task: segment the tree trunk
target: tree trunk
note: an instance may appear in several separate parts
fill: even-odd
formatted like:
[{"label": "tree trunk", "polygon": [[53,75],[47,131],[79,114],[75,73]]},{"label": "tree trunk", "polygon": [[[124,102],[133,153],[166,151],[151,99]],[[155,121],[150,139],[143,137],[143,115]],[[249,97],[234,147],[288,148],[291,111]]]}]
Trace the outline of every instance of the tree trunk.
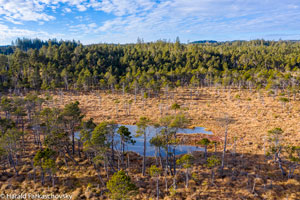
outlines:
[{"label": "tree trunk", "polygon": [[34,166],[33,170],[34,170],[33,175],[34,177],[33,176],[34,182],[35,184],[36,182],[36,168]]},{"label": "tree trunk", "polygon": [[125,84],[123,82],[122,88],[123,92],[123,97],[125,94]]},{"label": "tree trunk", "polygon": [[66,157],[65,153],[63,153],[65,165],[68,167],[68,166],[67,155]]},{"label": "tree trunk", "polygon": [[225,156],[227,143],[227,139],[228,125],[226,124],[225,130],[224,145],[222,157],[221,171],[221,175],[223,175],[224,163]]},{"label": "tree trunk", "polygon": [[14,162],[13,157],[11,154],[12,153],[9,153],[8,158],[8,159],[10,166],[12,166],[14,169],[17,176],[19,175],[18,173],[18,169],[17,171],[15,160]]},{"label": "tree trunk", "polygon": [[280,157],[278,157],[278,164],[282,174],[283,177],[284,175],[285,177],[286,173],[282,166],[282,162]]},{"label": "tree trunk", "polygon": [[146,161],[146,130],[144,133],[144,149],[143,156],[143,160],[142,173],[144,177],[145,175]]},{"label": "tree trunk", "polygon": [[78,155],[80,159],[81,157],[81,143],[79,139],[78,141]]},{"label": "tree trunk", "polygon": [[73,129],[71,135],[72,133],[72,153],[74,156],[75,152],[75,135]]},{"label": "tree trunk", "polygon": [[156,184],[157,196],[157,200],[159,200],[159,175],[156,180]]},{"label": "tree trunk", "polygon": [[161,167],[164,168],[163,165],[162,157],[160,148],[159,146],[158,150],[160,162]]},{"label": "tree trunk", "polygon": [[188,188],[189,182],[189,177],[188,168],[186,168],[186,188]]},{"label": "tree trunk", "polygon": [[165,167],[168,173],[169,163],[169,150],[168,152],[169,148],[167,143],[166,148],[166,166]]},{"label": "tree trunk", "polygon": [[112,165],[114,166],[115,157],[114,152],[114,133],[113,131],[112,136],[111,150],[112,156],[111,154]]},{"label": "tree trunk", "polygon": [[97,167],[95,163],[93,163],[94,169],[96,170],[97,174],[98,177],[103,186],[105,185],[100,173],[100,171]]},{"label": "tree trunk", "polygon": [[213,185],[214,183],[214,179],[215,175],[214,170],[213,168],[211,171],[211,181]]},{"label": "tree trunk", "polygon": [[216,156],[217,144],[217,143],[214,143],[214,149],[215,149],[214,153]]},{"label": "tree trunk", "polygon": [[127,155],[127,168],[130,168],[130,161],[129,152]]},{"label": "tree trunk", "polygon": [[107,160],[105,158],[104,162],[104,166],[107,178],[109,178],[109,173],[107,165]]},{"label": "tree trunk", "polygon": [[205,162],[207,162],[207,145],[205,145],[204,154],[205,158]]},{"label": "tree trunk", "polygon": [[290,167],[288,177],[289,179],[293,177],[294,171],[297,165],[293,165],[291,166]]},{"label": "tree trunk", "polygon": [[124,138],[121,138],[121,144],[120,142],[121,146],[121,151],[122,153],[121,158],[121,163],[123,168],[124,166],[124,159],[125,147]]},{"label": "tree trunk", "polygon": [[158,166],[158,147],[155,146],[155,165]]},{"label": "tree trunk", "polygon": [[176,151],[176,147],[174,144],[173,151],[173,157],[174,155],[173,160],[173,172],[174,176],[173,180],[174,188],[175,190],[177,188],[176,179],[176,172],[177,174],[176,169],[176,153],[175,155]]},{"label": "tree trunk", "polygon": [[135,92],[134,101],[136,104],[137,96],[137,87],[135,85]]},{"label": "tree trunk", "polygon": [[173,157],[174,155],[173,160],[173,171],[175,176],[176,174],[176,148],[174,145],[173,150]]},{"label": "tree trunk", "polygon": [[168,171],[167,170],[167,165],[164,173],[165,178],[164,176],[165,182],[165,187],[167,193],[168,190],[168,184],[167,175]]},{"label": "tree trunk", "polygon": [[75,164],[76,165],[78,165],[78,163],[73,157],[71,154],[71,153],[68,149],[67,147],[66,150],[66,151],[69,157]]},{"label": "tree trunk", "polygon": [[42,168],[41,169],[41,184],[44,185],[44,172]]}]

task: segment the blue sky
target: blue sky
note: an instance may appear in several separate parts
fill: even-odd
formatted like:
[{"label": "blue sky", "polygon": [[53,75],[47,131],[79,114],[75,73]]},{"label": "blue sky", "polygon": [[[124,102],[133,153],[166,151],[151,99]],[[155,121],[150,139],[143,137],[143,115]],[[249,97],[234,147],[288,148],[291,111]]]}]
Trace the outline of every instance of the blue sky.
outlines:
[{"label": "blue sky", "polygon": [[177,36],[184,42],[207,39],[220,41],[262,39],[272,40],[285,39],[300,39],[300,0],[101,0],[0,0],[0,45],[9,44],[18,37],[37,38],[45,40],[51,38],[80,40],[83,44],[100,43],[127,43],[136,42],[138,37],[142,38],[145,42],[163,39],[174,41]]}]

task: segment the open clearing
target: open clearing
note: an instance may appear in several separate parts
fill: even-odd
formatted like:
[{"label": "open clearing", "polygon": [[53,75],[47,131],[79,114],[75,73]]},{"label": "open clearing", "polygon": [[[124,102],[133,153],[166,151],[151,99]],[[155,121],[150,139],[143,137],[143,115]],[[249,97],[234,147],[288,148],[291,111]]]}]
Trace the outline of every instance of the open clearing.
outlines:
[{"label": "open clearing", "polygon": [[[290,102],[283,105],[278,99],[279,97],[270,96],[265,93],[253,91],[232,89],[228,90],[212,88],[190,89],[185,89],[181,88],[168,93],[168,95],[160,95],[160,98],[156,97],[144,99],[139,94],[134,102],[135,95],[131,94],[127,94],[106,92],[96,92],[82,93],[78,95],[64,92],[64,95],[54,95],[54,103],[61,106],[74,101],[78,101],[87,118],[93,118],[97,122],[108,120],[114,120],[118,123],[123,124],[135,124],[138,120],[140,116],[146,116],[155,122],[159,122],[160,116],[168,114],[174,114],[175,111],[170,109],[171,105],[175,102],[180,104],[182,112],[185,112],[191,120],[191,127],[196,126],[201,126],[214,133],[213,138],[217,140],[223,140],[224,130],[224,124],[218,119],[228,116],[234,120],[229,126],[228,132],[229,134],[229,150],[233,148],[233,138],[237,140],[236,147],[238,152],[251,153],[259,154],[264,152],[264,143],[268,130],[277,127],[283,128],[284,133],[282,138],[284,142],[295,145],[300,143],[300,101],[296,99],[290,98]],[[189,135],[188,143],[193,144],[199,139],[199,135]],[[130,114],[127,116],[130,99],[132,101],[130,108]],[[101,97],[99,101],[99,93]]]}]

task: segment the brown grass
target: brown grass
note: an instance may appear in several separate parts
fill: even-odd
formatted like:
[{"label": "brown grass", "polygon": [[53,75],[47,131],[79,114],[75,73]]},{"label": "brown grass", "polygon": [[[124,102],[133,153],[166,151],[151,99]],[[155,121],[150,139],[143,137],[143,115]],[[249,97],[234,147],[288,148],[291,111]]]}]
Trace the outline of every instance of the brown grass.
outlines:
[{"label": "brown grass", "polygon": [[[221,90],[205,88],[193,90],[193,98],[190,97],[190,90],[182,88],[172,91],[170,99],[163,95],[159,98],[149,98],[144,100],[138,95],[136,104],[134,102],[134,94],[113,94],[102,92],[91,92],[86,94],[74,95],[69,93],[65,93],[62,98],[60,95],[54,95],[55,103],[61,106],[73,101],[78,101],[87,118],[93,117],[96,122],[107,120],[114,120],[119,123],[124,124],[135,124],[141,116],[146,116],[156,123],[162,116],[160,112],[160,104],[162,108],[163,115],[175,113],[170,108],[175,101],[181,105],[181,111],[185,113],[189,116],[191,122],[190,127],[201,126],[214,133],[213,140],[223,139],[224,131],[224,124],[220,123],[218,119],[224,117],[226,112],[235,121],[229,125],[228,135],[229,141],[229,150],[233,145],[233,138],[237,137],[237,150],[241,152],[254,153],[263,153],[264,139],[267,135],[267,131],[278,126],[284,130],[283,141],[292,145],[300,144],[300,101],[298,100],[289,102],[284,108],[278,98],[269,97],[266,92],[262,93],[260,98],[258,92],[250,92],[247,90]],[[127,115],[127,110],[124,106],[129,100],[133,100],[130,115]],[[189,143],[195,143],[200,135],[195,135],[189,139]],[[99,103],[98,93],[101,97],[101,106]],[[121,102],[116,104],[116,99]],[[118,115],[116,111],[116,105],[118,110]]]},{"label": "brown grass", "polygon": [[[264,138],[269,130],[275,127],[281,127],[284,131],[283,140],[289,144],[299,144],[300,136],[299,132],[300,128],[300,100],[293,101],[284,108],[278,100],[263,94],[264,104],[256,92],[232,90],[220,90],[204,88],[196,91],[191,99],[189,90],[183,88],[173,91],[174,97],[167,98],[163,95],[159,98],[149,98],[144,101],[139,95],[136,102],[131,105],[131,113],[128,117],[123,107],[124,103],[130,100],[134,100],[134,95],[112,94],[101,92],[101,102],[100,106],[97,92],[92,92],[85,94],[75,95],[71,93],[66,93],[62,96],[54,95],[53,105],[63,106],[68,103],[78,100],[87,118],[93,117],[97,123],[106,120],[114,120],[119,123],[126,124],[135,124],[141,116],[146,116],[157,123],[161,116],[159,104],[163,104],[163,115],[175,113],[168,108],[175,102],[181,105],[181,111],[187,114],[191,122],[191,126],[202,126],[215,134],[209,138],[223,142],[224,127],[218,119],[224,117],[225,112],[235,121],[229,125],[228,134],[229,143],[228,147],[229,151],[233,151],[233,138],[237,136],[237,155],[227,153],[223,177],[216,173],[215,185],[210,184],[210,170],[205,165],[204,157],[202,152],[194,152],[195,161],[191,172],[193,176],[188,189],[184,188],[185,180],[184,170],[178,170],[178,190],[174,197],[170,197],[170,193],[164,191],[164,177],[160,178],[161,199],[235,199],[299,199],[300,193],[300,183],[299,168],[295,173],[295,177],[289,180],[281,175],[277,165],[266,158],[263,154]],[[105,190],[100,186],[94,169],[86,160],[77,158],[80,166],[74,166],[71,162],[69,167],[63,167],[58,170],[59,184],[53,189],[48,181],[44,187],[40,186],[39,173],[35,184],[32,178],[33,170],[30,164],[34,147],[30,146],[31,142],[29,136],[27,153],[31,155],[21,161],[28,164],[21,171],[22,180],[14,175],[13,169],[8,169],[1,174],[0,189],[6,193],[20,193],[24,192],[41,193],[66,193],[73,194],[73,199],[106,199]],[[128,171],[135,184],[140,187],[138,195],[134,199],[146,199],[155,198],[155,180],[147,176],[142,178],[141,171],[141,158],[131,152],[131,167]],[[193,144],[204,135],[194,134],[187,136],[181,136],[188,139],[188,143]],[[221,145],[219,145],[217,156],[221,157]],[[116,112],[116,100],[121,101],[118,105],[118,116]],[[168,175],[168,185],[172,184],[172,177]],[[148,167],[155,161],[148,160]],[[105,181],[107,180],[103,171],[102,176]],[[208,152],[211,156],[213,148]]]}]

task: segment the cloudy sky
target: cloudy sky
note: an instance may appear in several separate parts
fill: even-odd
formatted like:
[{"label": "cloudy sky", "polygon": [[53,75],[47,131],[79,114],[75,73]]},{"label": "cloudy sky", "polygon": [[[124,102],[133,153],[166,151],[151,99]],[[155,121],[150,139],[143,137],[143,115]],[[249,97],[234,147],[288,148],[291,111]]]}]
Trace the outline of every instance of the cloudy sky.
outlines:
[{"label": "cloudy sky", "polygon": [[243,39],[244,40],[259,39],[263,38],[271,40],[286,39],[300,39],[300,0],[0,0],[0,45],[9,44],[18,37],[37,38],[45,40],[51,38],[80,40],[83,44],[100,43],[125,43],[136,42],[138,37],[146,41],[155,41],[159,39],[175,40],[176,36],[183,42],[208,39],[222,41]]}]

